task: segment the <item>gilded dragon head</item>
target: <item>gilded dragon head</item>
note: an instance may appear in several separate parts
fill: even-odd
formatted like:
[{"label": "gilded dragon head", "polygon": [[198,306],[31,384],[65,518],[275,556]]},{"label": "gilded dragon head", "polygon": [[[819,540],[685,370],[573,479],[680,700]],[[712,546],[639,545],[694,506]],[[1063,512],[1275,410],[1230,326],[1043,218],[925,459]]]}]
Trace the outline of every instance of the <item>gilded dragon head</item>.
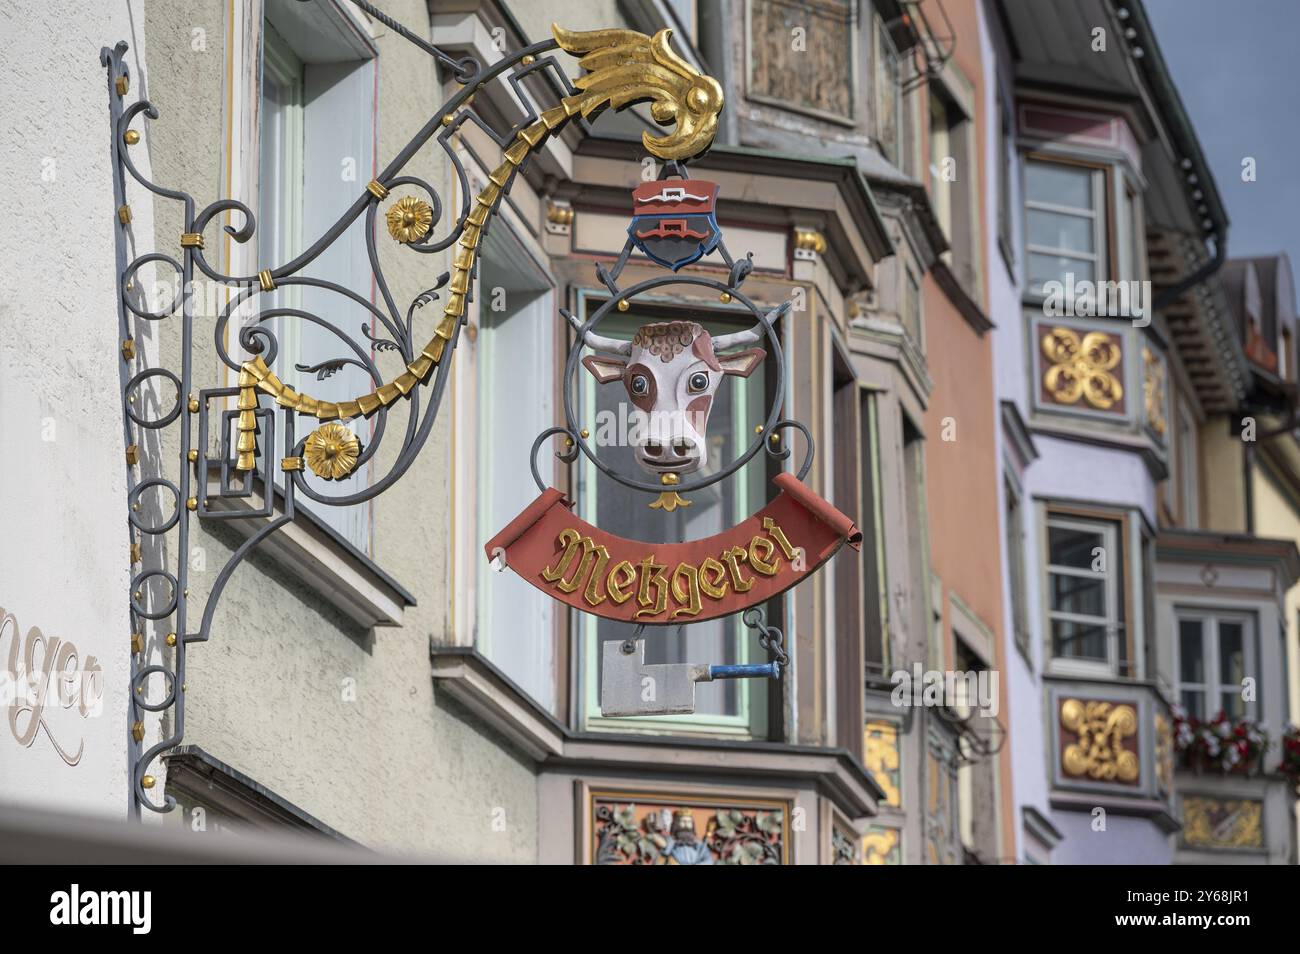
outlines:
[{"label": "gilded dragon head", "polygon": [[716,134],[718,117],[723,105],[723,90],[717,81],[696,71],[670,48],[671,29],[662,29],[652,37],[630,30],[568,31],[553,23],[551,32],[562,49],[573,55],[582,54],[579,65],[588,71],[574,83],[581,92],[576,98],[583,118],[591,118],[607,107],[618,110],[639,102],[650,102],[652,119],[664,126],[676,124],[675,131],[660,137],[644,131],[642,141],[649,153],[663,160],[689,160],[706,152]]}]

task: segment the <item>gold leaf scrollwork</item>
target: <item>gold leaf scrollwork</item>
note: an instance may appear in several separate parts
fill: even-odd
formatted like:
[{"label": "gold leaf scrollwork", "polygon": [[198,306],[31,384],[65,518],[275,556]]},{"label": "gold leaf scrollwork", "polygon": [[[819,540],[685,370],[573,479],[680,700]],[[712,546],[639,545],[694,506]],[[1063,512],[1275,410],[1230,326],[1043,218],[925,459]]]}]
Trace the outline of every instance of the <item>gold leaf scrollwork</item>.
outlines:
[{"label": "gold leaf scrollwork", "polygon": [[1187,795],[1182,802],[1183,839],[1188,846],[1215,849],[1259,848],[1263,846],[1262,819],[1262,801],[1247,799],[1222,800],[1205,796]]},{"label": "gold leaf scrollwork", "polygon": [[1161,713],[1156,713],[1155,718],[1155,748],[1157,781],[1162,792],[1168,792],[1172,789],[1174,770],[1174,746],[1172,726],[1171,721]]},{"label": "gold leaf scrollwork", "polygon": [[1110,410],[1122,399],[1124,391],[1118,374],[1113,373],[1121,361],[1122,353],[1120,345],[1113,337],[1103,332],[1089,332],[1081,337],[1076,331],[1063,327],[1054,327],[1041,339],[1042,352],[1049,365],[1042,382],[1056,404],[1073,405],[1082,400],[1095,409]]},{"label": "gold leaf scrollwork", "polygon": [[1165,417],[1165,369],[1163,364],[1151,348],[1143,347],[1142,354],[1144,369],[1144,403],[1146,424],[1159,438],[1164,436],[1167,425]]},{"label": "gold leaf scrollwork", "polygon": [[1133,782],[1139,777],[1138,755],[1124,747],[1124,740],[1137,733],[1137,717],[1133,706],[1102,701],[1071,699],[1062,700],[1060,711],[1060,725],[1068,732],[1077,735],[1077,740],[1066,746],[1062,754],[1063,768],[1067,775],[1101,781]]},{"label": "gold leaf scrollwork", "polygon": [[901,794],[898,784],[900,761],[896,724],[887,721],[878,720],[866,722],[864,734],[864,765],[884,793],[884,804],[893,807],[901,807]]},{"label": "gold leaf scrollwork", "polygon": [[318,428],[309,435],[304,447],[304,457],[309,468],[319,477],[330,480],[340,479],[350,474],[356,466],[360,453],[360,442],[348,428],[336,423],[329,423]]},{"label": "gold leaf scrollwork", "polygon": [[899,829],[877,826],[873,826],[862,839],[863,865],[895,865],[900,863],[899,840]]},{"label": "gold leaf scrollwork", "polygon": [[670,135],[658,136],[643,131],[642,142],[651,154],[663,160],[689,159],[703,152],[713,140],[723,102],[723,89],[714,78],[699,73],[671,49],[671,29],[660,30],[652,37],[630,30],[570,31],[553,24],[552,33],[562,49],[571,54],[583,54],[578,64],[587,72],[574,82],[580,95],[568,98],[586,119],[609,106],[617,110],[638,102],[649,101],[651,117],[661,125],[677,125]]}]

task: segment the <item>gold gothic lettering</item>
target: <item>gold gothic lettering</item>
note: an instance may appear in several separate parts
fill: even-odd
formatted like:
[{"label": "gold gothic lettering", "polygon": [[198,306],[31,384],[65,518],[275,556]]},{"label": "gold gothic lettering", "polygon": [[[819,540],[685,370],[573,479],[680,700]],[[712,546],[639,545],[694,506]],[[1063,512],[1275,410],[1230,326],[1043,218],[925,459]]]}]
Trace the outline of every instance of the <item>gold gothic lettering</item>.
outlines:
[{"label": "gold gothic lettering", "polygon": [[551,564],[540,571],[542,579],[566,595],[582,589],[582,601],[593,608],[609,600],[620,606],[635,596],[638,607],[633,615],[635,619],[696,617],[703,611],[704,600],[719,601],[732,594],[744,594],[753,588],[755,579],[748,571],[769,578],[776,577],[799,552],[773,518],[763,517],[761,532],[752,537],[747,546],[732,545],[715,556],[707,556],[697,564],[680,562],[672,569],[658,562],[653,552],[634,562],[624,559],[612,564],[608,548],[570,527],[561,531],[557,539],[559,550]]}]

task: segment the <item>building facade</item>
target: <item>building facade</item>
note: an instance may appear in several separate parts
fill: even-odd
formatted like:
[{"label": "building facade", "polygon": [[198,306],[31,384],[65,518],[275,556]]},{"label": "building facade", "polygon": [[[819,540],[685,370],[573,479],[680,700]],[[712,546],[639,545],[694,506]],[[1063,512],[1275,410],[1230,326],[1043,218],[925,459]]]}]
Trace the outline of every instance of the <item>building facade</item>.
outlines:
[{"label": "building facade", "polygon": [[[1295,860],[1295,779],[1278,770],[1280,731],[1299,708],[1300,507],[1294,291],[1286,258],[1224,263],[1228,218],[1140,5],[1116,0],[880,0],[530,3],[388,0],[379,11],[342,0],[123,2],[71,33],[28,29],[13,65],[45,115],[53,89],[78,111],[63,125],[31,112],[17,211],[53,235],[72,216],[91,223],[80,259],[37,248],[69,295],[66,336],[17,317],[49,306],[18,284],[2,306],[19,347],[0,352],[0,415],[8,451],[0,492],[21,542],[0,556],[0,654],[17,680],[41,653],[96,674],[46,718],[15,702],[0,754],[0,801],[155,821],[202,838],[281,827],[395,854],[508,863],[1145,863]],[[720,391],[710,416],[710,468],[739,454],[773,402],[808,429],[786,461],[766,455],[673,512],[605,479],[586,457],[533,441],[565,420],[566,399],[592,433],[619,416],[619,401],[587,375],[564,375],[575,330],[612,296],[601,271],[620,265],[625,286],[664,272],[639,252],[622,261],[634,188],[667,172],[642,139],[660,131],[644,105],[564,128],[532,152],[485,230],[442,403],[422,451],[408,464],[382,430],[411,433],[422,421],[411,403],[356,422],[343,438],[379,448],[342,481],[296,484],[290,460],[260,462],[240,495],[226,493],[236,447],[219,422],[245,411],[230,360],[259,354],[258,327],[273,333],[288,386],[335,402],[402,368],[378,327],[384,302],[413,302],[407,320],[424,327],[455,293],[455,247],[419,256],[394,245],[381,215],[408,196],[455,210],[492,185],[524,120],[555,103],[564,84],[545,70],[475,87],[472,114],[415,151],[372,220],[353,221],[290,283],[261,279],[264,268],[301,256],[463,86],[456,62],[499,64],[551,35],[551,21],[569,29],[671,30],[676,56],[720,84],[725,103],[711,148],[688,172],[720,187],[716,218],[732,256],[753,261],[743,291],[762,309],[793,303],[775,327],[790,374],[783,383],[771,358]],[[536,497],[529,464],[590,524],[642,541],[698,540],[738,523],[776,496],[772,478],[816,448],[805,484],[857,522],[863,543],[762,607],[792,657],[783,678],[701,683],[689,715],[602,716],[602,652],[631,628],[574,610],[488,563],[483,546]],[[624,341],[646,322],[700,321],[716,332],[741,329],[748,311],[692,279],[725,280],[727,266],[708,255],[601,326]],[[111,249],[168,257],[196,240],[217,273],[259,277],[262,312],[237,309],[240,292],[200,274],[192,287],[194,340],[152,310],[177,298],[176,276],[160,256],[119,284]],[[756,635],[733,617],[649,633],[646,663],[765,663]],[[213,608],[174,685],[178,620],[140,568],[185,563],[189,606]],[[121,448],[116,393],[141,410],[177,406],[197,424]],[[197,241],[169,189],[244,203],[220,210]],[[160,491],[180,468],[196,485],[187,538],[154,538],[185,503]],[[1228,762],[1204,742],[1223,725],[1230,734],[1268,732],[1273,748]],[[190,361],[202,401],[135,373]],[[107,101],[154,103],[128,124],[139,136],[113,147]],[[129,178],[116,204],[110,149],[119,147],[162,192]],[[108,84],[98,51],[126,39],[127,89]],[[226,576],[222,567],[287,507],[294,518]],[[73,19],[73,4],[23,4],[3,17]],[[128,335],[93,316],[120,310]],[[340,337],[358,359],[333,362]],[[577,59],[555,54],[571,82]],[[379,486],[373,499],[330,504]]]}]

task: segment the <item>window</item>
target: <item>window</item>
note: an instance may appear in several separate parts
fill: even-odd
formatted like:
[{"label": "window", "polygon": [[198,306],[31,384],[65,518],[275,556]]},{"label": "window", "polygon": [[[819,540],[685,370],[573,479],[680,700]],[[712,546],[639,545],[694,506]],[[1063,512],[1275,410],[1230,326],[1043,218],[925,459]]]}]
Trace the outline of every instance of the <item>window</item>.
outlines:
[{"label": "window", "polygon": [[1177,453],[1177,475],[1181,505],[1181,513],[1183,525],[1188,528],[1197,528],[1199,521],[1198,465],[1196,423],[1191,411],[1184,405],[1180,405],[1178,420]]},{"label": "window", "polygon": [[1020,493],[1009,479],[1004,484],[1005,502],[1004,529],[1007,558],[1008,588],[1012,622],[1015,644],[1031,667],[1033,658],[1026,612],[1024,535],[1022,499]]},{"label": "window", "polygon": [[975,158],[974,125],[968,119],[975,98],[972,86],[954,65],[949,64],[942,80],[933,79],[927,84],[928,142],[928,190],[937,220],[950,246],[942,255],[942,259],[967,294],[978,300],[982,286],[979,264],[980,225],[977,213],[978,199],[974,190],[979,177],[971,171],[980,168]]},{"label": "window", "polygon": [[1009,268],[1014,265],[1014,250],[1012,224],[1012,171],[1015,158],[1014,134],[1011,123],[1011,110],[1000,94],[997,103],[999,130],[997,232],[1000,248]]},{"label": "window", "polygon": [[[665,542],[698,539],[723,531],[759,509],[767,501],[769,483],[760,462],[744,468],[734,477],[688,495],[692,505],[669,513],[649,508],[650,496],[627,489],[600,474],[586,457],[578,458],[578,515],[611,533],[633,539]],[[695,714],[605,719],[599,715],[601,645],[607,640],[626,640],[633,632],[628,625],[581,613],[577,618],[583,647],[586,726],[593,728],[765,737],[767,730],[767,680],[745,679],[698,683]],[[644,633],[648,664],[689,662],[723,664],[769,661],[753,633],[734,617],[676,626],[649,626]],[[714,472],[752,442],[755,426],[766,414],[768,368],[755,369],[749,377],[727,376],[718,389],[708,417],[706,472]],[[627,393],[620,384],[599,385],[585,371],[577,381],[582,415],[597,442],[602,432],[626,433],[619,421],[628,421]],[[636,315],[635,311],[602,321],[600,334],[630,340],[638,326],[667,316]],[[625,441],[615,447],[603,442],[598,451],[603,461],[625,474],[640,475],[631,447]],[[706,317],[716,334],[719,324]]]},{"label": "window", "polygon": [[[334,4],[303,5],[289,0],[267,0],[261,34],[257,227],[259,268],[288,263],[328,229],[355,199],[373,172],[373,148],[377,119],[374,85],[375,51],[346,11]],[[356,360],[346,342],[359,342],[369,355],[374,353],[364,329],[383,334],[371,312],[357,301],[320,287],[285,284],[254,302],[260,310],[291,309],[316,316],[337,328],[342,337],[310,320],[285,314],[265,319],[279,342],[278,374],[291,386],[326,402],[345,401],[371,389],[376,384],[364,368],[350,362],[332,370],[321,366],[342,357]],[[298,275],[305,278],[329,280],[369,301],[373,301],[371,269],[365,246],[364,220],[358,220]],[[299,495],[296,504],[311,510],[362,552],[370,549],[371,505],[329,506]],[[329,497],[355,494],[369,483],[369,468],[363,465],[345,479],[326,482],[307,472],[302,476],[313,491]],[[370,439],[370,421],[346,422],[366,445]]]},{"label": "window", "polygon": [[[511,522],[538,494],[528,476],[528,452],[537,436],[560,418],[555,399],[556,369],[562,366],[551,284],[507,227],[499,224],[484,237],[478,300],[478,337],[473,344],[477,366],[477,522],[479,540],[485,540]],[[471,563],[478,575],[475,642],[479,650],[544,707],[553,712],[557,703],[556,643],[557,607],[551,598],[512,572],[493,572],[482,559]],[[544,449],[538,466],[548,459]]]},{"label": "window", "polygon": [[1243,679],[1255,676],[1253,632],[1250,618],[1244,615],[1179,611],[1178,616],[1178,665],[1180,702],[1190,715],[1200,719],[1211,718],[1221,711],[1232,720],[1240,719],[1248,715],[1248,704],[1243,698]]},{"label": "window", "polygon": [[1047,522],[1047,563],[1048,609],[1052,653],[1055,659],[1103,665],[1112,671],[1117,671],[1120,658],[1119,634],[1122,628],[1123,577],[1122,554],[1118,524],[1108,521],[1081,519],[1051,514]]},{"label": "window", "polygon": [[876,40],[875,47],[874,92],[875,134],[880,150],[891,162],[901,167],[904,160],[900,135],[902,119],[901,65],[899,55],[882,20],[876,18],[874,31]]},{"label": "window", "polygon": [[914,637],[903,649],[904,658],[914,659],[923,654],[929,669],[942,669],[943,647],[942,602],[933,598],[932,584],[938,590],[938,579],[931,576],[928,547],[928,514],[926,503],[924,441],[921,431],[905,416],[902,421],[903,504],[905,509],[902,522],[906,538],[908,564],[900,574],[902,578],[890,595],[891,599],[905,598],[906,602],[898,604],[900,611],[897,626],[890,628],[904,634],[923,634],[924,643]]},{"label": "window", "polygon": [[922,302],[920,284],[914,271],[909,267],[903,266],[903,277],[902,299],[900,303],[900,317],[905,333],[918,348],[923,348],[922,330],[923,330],[921,307]]},{"label": "window", "polygon": [[1127,237],[1121,244],[1122,259],[1119,265],[1120,277],[1129,280],[1141,280],[1145,278],[1144,255],[1145,244],[1142,223],[1142,206],[1136,191],[1132,185],[1126,183],[1123,192],[1123,201],[1120,212],[1123,220],[1120,224],[1120,234]]},{"label": "window", "polygon": [[[949,108],[943,99],[932,92],[930,96],[929,157],[930,190],[936,216],[945,235],[952,241],[953,233],[953,179],[956,174],[955,161],[950,133],[951,128],[954,124],[949,114]],[[946,260],[951,261],[951,249],[944,253]]]},{"label": "window", "polygon": [[998,764],[990,745],[996,731],[996,720],[979,713],[981,701],[978,697],[978,676],[989,669],[987,662],[954,631],[954,667],[959,676],[955,684],[959,703],[954,709],[966,729],[957,736],[957,812],[960,841],[967,857],[972,857],[982,863],[991,863],[997,856]]},{"label": "window", "polygon": [[1025,167],[1026,244],[1029,288],[1033,293],[1041,293],[1043,284],[1050,281],[1065,283],[1067,275],[1073,275],[1073,282],[1103,280],[1105,276],[1105,180],[1103,170],[1078,165],[1030,160]]}]

